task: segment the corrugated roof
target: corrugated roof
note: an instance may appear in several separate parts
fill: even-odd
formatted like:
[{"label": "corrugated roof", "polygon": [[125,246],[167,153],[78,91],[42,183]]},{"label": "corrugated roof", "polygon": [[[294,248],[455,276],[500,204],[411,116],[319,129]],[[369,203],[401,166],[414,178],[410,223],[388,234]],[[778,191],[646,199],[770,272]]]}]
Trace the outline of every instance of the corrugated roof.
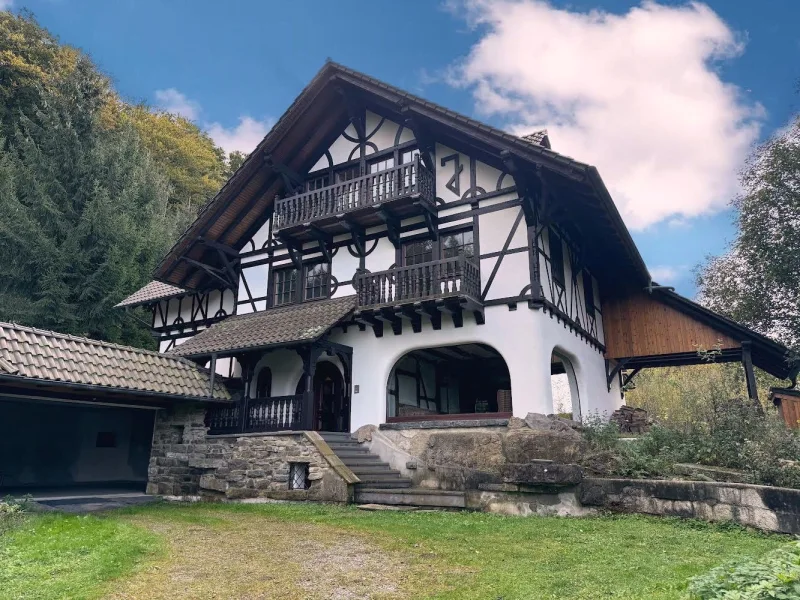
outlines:
[{"label": "corrugated roof", "polygon": [[[210,373],[186,359],[145,350],[44,330],[0,322],[0,376],[106,387],[112,390],[153,393],[197,399],[208,398]],[[231,396],[223,382],[217,381],[214,388],[213,400],[230,400]]]},{"label": "corrugated roof", "polygon": [[356,304],[356,295],[351,295],[335,299],[307,302],[228,318],[221,322],[217,323],[180,345],[170,350],[170,354],[181,356],[200,356],[240,349],[250,349],[312,341],[319,338],[354,311]]},{"label": "corrugated roof", "polygon": [[135,306],[152,302],[157,300],[182,294],[186,292],[184,289],[171,285],[157,281],[152,281],[123,300],[115,306],[117,308],[129,306]]}]

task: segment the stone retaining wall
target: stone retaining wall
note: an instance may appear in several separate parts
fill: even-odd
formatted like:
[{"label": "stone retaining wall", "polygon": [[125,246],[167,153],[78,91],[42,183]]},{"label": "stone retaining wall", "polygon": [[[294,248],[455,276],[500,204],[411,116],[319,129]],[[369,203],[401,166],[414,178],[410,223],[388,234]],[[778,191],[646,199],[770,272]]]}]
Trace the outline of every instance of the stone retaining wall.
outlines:
[{"label": "stone retaining wall", "polygon": [[[266,498],[285,500],[309,500],[331,502],[349,502],[352,498],[352,484],[359,481],[339,460],[319,435],[313,432],[285,432],[208,436],[203,421],[204,411],[202,407],[188,406],[158,413],[150,462],[147,493],[171,496],[200,496],[208,500],[225,499]],[[289,489],[290,462],[308,465],[308,489]]]},{"label": "stone retaining wall", "polygon": [[795,534],[800,534],[800,490],[743,484],[716,482],[610,479],[585,478],[580,487],[579,499],[582,505],[603,508],[612,511],[695,518],[711,521],[730,521],[768,531]]}]

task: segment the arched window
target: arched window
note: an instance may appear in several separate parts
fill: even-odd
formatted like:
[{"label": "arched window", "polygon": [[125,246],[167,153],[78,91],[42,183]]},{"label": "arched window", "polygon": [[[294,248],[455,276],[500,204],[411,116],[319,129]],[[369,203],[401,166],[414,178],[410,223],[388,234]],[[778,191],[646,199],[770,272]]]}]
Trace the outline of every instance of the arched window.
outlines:
[{"label": "arched window", "polygon": [[266,398],[271,396],[272,374],[269,367],[263,367],[259,373],[256,386],[256,398]]}]

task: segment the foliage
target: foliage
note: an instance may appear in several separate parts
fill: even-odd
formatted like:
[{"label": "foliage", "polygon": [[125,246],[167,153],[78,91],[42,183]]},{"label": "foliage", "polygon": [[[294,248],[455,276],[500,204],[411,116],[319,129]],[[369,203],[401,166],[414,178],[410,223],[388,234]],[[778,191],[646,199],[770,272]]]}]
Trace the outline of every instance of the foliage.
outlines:
[{"label": "foliage", "polygon": [[689,598],[693,600],[760,600],[783,599],[787,600],[800,598],[800,542],[794,542],[769,553],[759,559],[738,561],[714,568],[709,573],[690,579]]},{"label": "foliage", "polygon": [[224,180],[228,180],[239,169],[246,159],[248,155],[240,151],[234,150],[229,153],[226,159],[225,168],[223,174]]},{"label": "foliage", "polygon": [[146,558],[157,556],[163,548],[160,538],[154,534],[118,519],[53,513],[32,515],[19,527],[0,539],[0,599],[5,600],[73,598],[90,599],[103,597],[112,581],[132,570]]},{"label": "foliage", "polygon": [[[686,580],[734,558],[759,555],[781,546],[785,538],[693,521],[625,516],[572,519],[554,517],[518,518],[481,513],[368,511],[311,503],[265,504],[184,504],[164,503],[108,513],[101,518],[64,515],[35,516],[0,552],[0,598],[62,598],[69,597],[96,598],[113,586],[119,597],[162,598],[167,590],[182,586],[176,597],[368,597],[345,584],[365,579],[360,544],[379,549],[384,576],[380,592],[369,597],[401,597],[451,599],[518,598],[592,600],[599,598],[675,600],[685,592]],[[324,581],[330,592],[307,586],[302,596],[289,592],[309,583],[310,571],[326,564]],[[349,579],[337,577],[343,569],[355,572]],[[151,551],[169,544],[175,551]],[[425,576],[408,578],[409,568]],[[147,568],[136,568],[145,560],[151,562]],[[222,551],[210,540],[221,540]],[[159,536],[164,542],[152,541],[152,534]]]},{"label": "foliage", "polygon": [[691,463],[735,469],[744,471],[754,483],[800,489],[800,432],[788,428],[774,410],[763,412],[748,401],[735,399],[727,401],[712,401],[700,420],[682,422],[669,422],[656,425],[647,433],[632,441],[620,441],[610,430],[614,428],[614,424],[588,421],[584,433],[591,451],[583,462],[587,468],[598,473],[628,477],[664,477],[673,475],[675,463]]},{"label": "foliage", "polygon": [[148,282],[156,262],[222,184],[226,171],[240,164],[243,157],[235,153],[228,157],[195,125],[181,117],[124,102],[113,89],[108,78],[79,50],[62,44],[27,12],[16,14],[0,10],[0,240],[0,319],[136,345],[153,346],[146,328],[125,317],[112,306]]},{"label": "foliage", "polygon": [[800,238],[797,234],[797,223],[800,218],[800,115],[788,127],[756,150],[749,160],[742,175],[743,193],[731,203],[736,212],[737,237],[726,255],[711,258],[696,274],[702,304],[794,347],[800,346],[800,283],[796,275],[800,269]]},{"label": "foliage", "polygon": [[133,127],[124,124],[109,130],[100,123],[100,109],[105,101],[95,68],[86,60],[80,59],[74,71],[50,90],[42,90],[36,111],[30,116],[22,116],[0,159],[0,239],[0,301],[4,318],[69,333],[131,343],[151,343],[145,331],[112,307],[123,297],[148,281],[151,269],[168,245],[174,225],[167,209],[169,184],[153,163]]},{"label": "foliage", "polygon": [[10,496],[0,500],[0,536],[22,524],[30,506],[30,497],[27,496],[21,499],[16,499]]}]

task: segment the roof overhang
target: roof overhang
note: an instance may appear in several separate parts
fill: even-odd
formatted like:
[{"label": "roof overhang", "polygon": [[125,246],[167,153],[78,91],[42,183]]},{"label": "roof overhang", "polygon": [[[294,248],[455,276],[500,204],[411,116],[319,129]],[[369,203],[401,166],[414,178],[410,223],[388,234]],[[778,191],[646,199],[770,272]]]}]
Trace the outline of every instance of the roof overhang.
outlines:
[{"label": "roof overhang", "polygon": [[309,170],[349,122],[348,111],[354,104],[366,107],[405,125],[428,131],[437,140],[503,170],[503,154],[512,154],[525,168],[536,169],[553,189],[563,191],[558,197],[563,206],[563,222],[568,234],[586,240],[599,251],[587,252],[587,266],[607,269],[609,276],[648,284],[649,274],[607,190],[595,168],[561,155],[553,151],[454,112],[360,73],[328,61],[233,176],[207,205],[160,263],[154,274],[155,279],[184,289],[199,289],[210,285],[209,269],[223,270],[219,254],[208,242],[240,250],[269,217],[275,196],[284,192],[284,178],[280,172],[286,169],[302,174]]}]

